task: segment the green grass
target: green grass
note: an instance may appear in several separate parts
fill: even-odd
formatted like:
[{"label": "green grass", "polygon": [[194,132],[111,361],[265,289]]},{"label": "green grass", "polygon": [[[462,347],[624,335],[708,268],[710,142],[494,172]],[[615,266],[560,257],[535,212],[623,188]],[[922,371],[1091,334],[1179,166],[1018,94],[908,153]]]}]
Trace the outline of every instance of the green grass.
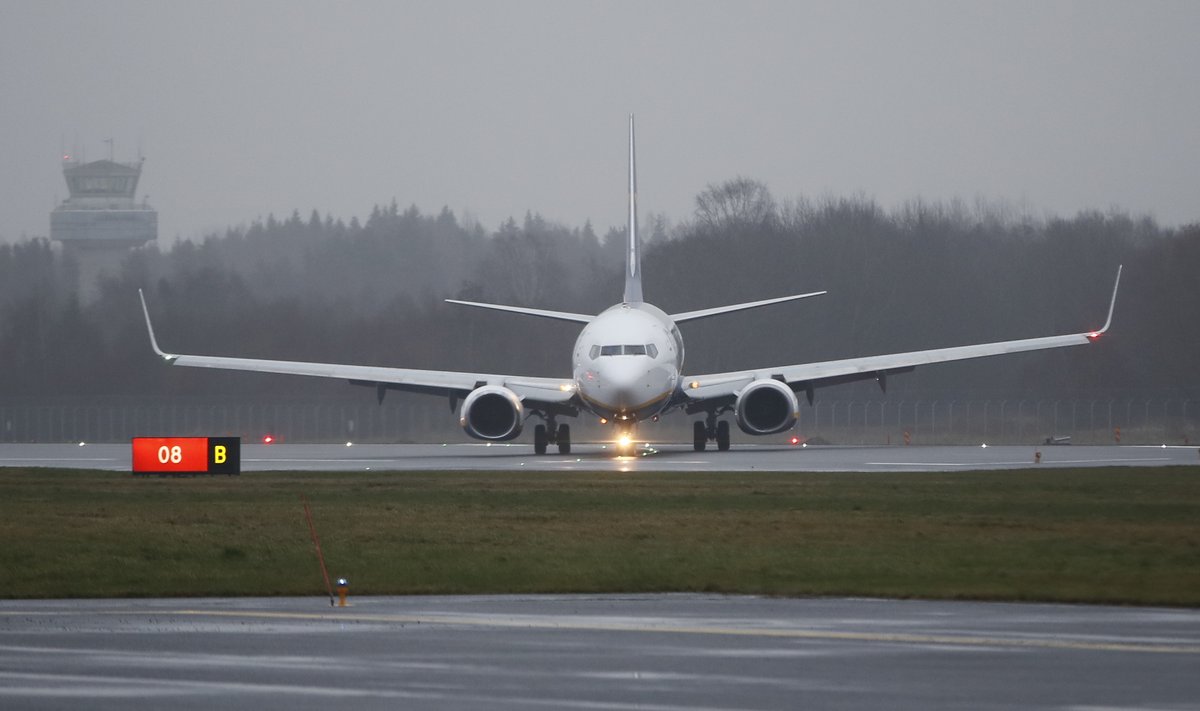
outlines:
[{"label": "green grass", "polygon": [[324,590],[299,499],[302,492],[310,499],[331,575],[349,577],[353,594],[703,591],[784,595],[842,595],[1200,605],[1200,467],[999,472],[867,474],[823,473],[254,473],[232,478],[136,479],[127,474],[37,469],[0,469],[0,597],[257,595],[318,594]]}]

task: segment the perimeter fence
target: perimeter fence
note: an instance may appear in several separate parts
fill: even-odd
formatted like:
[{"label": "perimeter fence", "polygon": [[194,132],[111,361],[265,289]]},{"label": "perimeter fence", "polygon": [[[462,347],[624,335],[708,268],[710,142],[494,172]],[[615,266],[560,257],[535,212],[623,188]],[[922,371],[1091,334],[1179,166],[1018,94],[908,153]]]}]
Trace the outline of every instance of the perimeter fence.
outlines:
[{"label": "perimeter fence", "polygon": [[[1200,399],[1160,397],[1084,399],[947,399],[821,400],[811,407],[802,402],[799,422],[794,432],[777,435],[780,442],[795,434],[813,441],[834,444],[1028,444],[1055,438],[1081,444],[1200,444]],[[119,404],[35,403],[0,404],[0,442],[119,442],[135,436],[182,435],[209,436],[239,436],[251,442],[269,435],[282,442],[442,442],[467,440],[444,399],[398,398],[386,403],[290,402],[264,404],[196,402]],[[690,441],[692,419],[675,412],[657,423],[643,425],[640,436],[653,441]],[[575,441],[607,438],[611,433],[586,416],[571,421]],[[769,442],[770,436],[753,441]]]}]

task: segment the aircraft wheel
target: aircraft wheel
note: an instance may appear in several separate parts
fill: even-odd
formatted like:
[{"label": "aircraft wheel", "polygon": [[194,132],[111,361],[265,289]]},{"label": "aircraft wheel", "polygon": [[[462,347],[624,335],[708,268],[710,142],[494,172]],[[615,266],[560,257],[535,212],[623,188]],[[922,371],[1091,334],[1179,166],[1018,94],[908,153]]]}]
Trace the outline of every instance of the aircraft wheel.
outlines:
[{"label": "aircraft wheel", "polygon": [[571,450],[570,429],[569,425],[562,424],[558,426],[556,439],[558,450],[560,454],[570,454]]},{"label": "aircraft wheel", "polygon": [[730,430],[729,423],[725,421],[721,421],[717,423],[716,436],[717,446],[719,451],[728,451],[730,447]]},{"label": "aircraft wheel", "polygon": [[546,453],[548,441],[546,429],[545,425],[539,424],[534,429],[534,446],[535,454],[542,455]]},{"label": "aircraft wheel", "polygon": [[707,431],[704,423],[700,421],[695,421],[693,427],[693,442],[694,450],[698,452],[704,451],[707,443]]}]

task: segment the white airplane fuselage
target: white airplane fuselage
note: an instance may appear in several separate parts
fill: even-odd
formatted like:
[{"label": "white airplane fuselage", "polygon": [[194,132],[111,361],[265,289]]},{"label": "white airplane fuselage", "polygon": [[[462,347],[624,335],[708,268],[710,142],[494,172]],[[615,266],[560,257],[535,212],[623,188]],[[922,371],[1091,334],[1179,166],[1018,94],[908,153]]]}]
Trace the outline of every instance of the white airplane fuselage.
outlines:
[{"label": "white airplane fuselage", "polygon": [[573,377],[576,389],[584,406],[599,417],[618,423],[649,419],[661,413],[670,403],[679,384],[684,356],[684,347],[678,328],[665,312],[645,302],[616,304],[600,314],[585,327],[576,341],[573,353]]}]

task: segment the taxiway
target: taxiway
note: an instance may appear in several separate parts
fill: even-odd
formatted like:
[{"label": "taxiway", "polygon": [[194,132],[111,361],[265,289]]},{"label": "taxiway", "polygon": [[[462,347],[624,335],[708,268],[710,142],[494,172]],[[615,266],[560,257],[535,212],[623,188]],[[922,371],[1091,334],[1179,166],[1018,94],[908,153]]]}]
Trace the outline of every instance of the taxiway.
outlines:
[{"label": "taxiway", "polygon": [[1200,610],[852,599],[780,599],[691,595],[557,596],[351,598],[351,607],[333,608],[322,598],[165,600],[0,601],[0,707],[17,708],[312,708],[496,709],[501,708],[626,709],[935,709],[939,708],[1108,709],[1194,709],[1200,692]]}]

